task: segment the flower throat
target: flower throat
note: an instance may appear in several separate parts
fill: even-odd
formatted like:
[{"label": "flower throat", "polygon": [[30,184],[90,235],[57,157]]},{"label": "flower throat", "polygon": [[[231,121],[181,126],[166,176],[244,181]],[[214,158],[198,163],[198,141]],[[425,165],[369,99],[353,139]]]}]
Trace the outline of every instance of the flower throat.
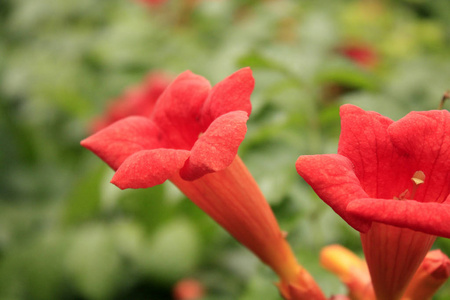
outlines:
[{"label": "flower throat", "polygon": [[402,200],[406,199],[413,200],[414,198],[419,185],[423,184],[425,181],[425,175],[423,171],[416,171],[411,179],[413,183],[412,192],[410,193],[408,188],[397,197],[392,198],[398,200]]}]

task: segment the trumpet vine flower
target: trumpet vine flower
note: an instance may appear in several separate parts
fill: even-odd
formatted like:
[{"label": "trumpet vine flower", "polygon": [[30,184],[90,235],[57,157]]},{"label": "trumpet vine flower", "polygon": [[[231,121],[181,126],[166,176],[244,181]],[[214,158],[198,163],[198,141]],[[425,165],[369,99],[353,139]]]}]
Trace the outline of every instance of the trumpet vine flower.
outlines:
[{"label": "trumpet vine flower", "polygon": [[321,291],[307,271],[298,264],[294,255],[269,206],[255,181],[237,154],[238,149],[246,133],[246,123],[251,111],[250,97],[254,87],[254,80],[250,68],[243,68],[212,87],[206,79],[187,71],[178,76],[164,91],[158,99],[149,117],[135,116],[121,120],[85,139],[80,143],[97,155],[116,171],[111,181],[120,188],[148,188],[170,180],[191,200],[278,274],[280,280],[278,286],[285,299],[325,299]]},{"label": "trumpet vine flower", "polygon": [[450,169],[450,113],[445,110],[418,112],[412,112],[396,122],[375,112],[365,111],[353,105],[343,105],[341,109],[341,133],[337,154],[304,156],[300,156],[296,164],[297,171],[324,201],[349,224],[360,232],[362,244],[377,299],[388,300],[399,300],[412,277],[432,245],[437,236],[450,238]]}]

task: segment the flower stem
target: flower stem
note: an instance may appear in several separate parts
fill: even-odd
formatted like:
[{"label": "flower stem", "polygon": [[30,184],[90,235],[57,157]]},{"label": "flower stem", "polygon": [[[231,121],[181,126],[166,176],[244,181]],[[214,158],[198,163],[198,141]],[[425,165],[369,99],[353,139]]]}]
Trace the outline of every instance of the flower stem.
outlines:
[{"label": "flower stem", "polygon": [[450,90],[449,90],[447,91],[446,91],[443,95],[441,99],[441,101],[439,105],[438,110],[442,110],[444,106],[445,101],[448,99],[450,99]]}]

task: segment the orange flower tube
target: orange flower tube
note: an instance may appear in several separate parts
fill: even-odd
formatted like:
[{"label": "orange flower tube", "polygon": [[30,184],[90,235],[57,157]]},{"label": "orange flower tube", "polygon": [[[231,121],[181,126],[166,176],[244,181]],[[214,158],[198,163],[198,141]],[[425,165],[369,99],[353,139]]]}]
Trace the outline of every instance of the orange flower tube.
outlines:
[{"label": "orange flower tube", "polygon": [[[221,171],[205,175],[199,179],[192,181],[183,180],[177,173],[170,179],[184,194],[240,242],[250,250],[275,271],[280,278],[279,288],[286,299],[325,299],[317,285],[305,269],[298,265],[297,261],[289,245],[285,239],[285,234],[281,231],[273,213],[254,179],[240,158],[236,156],[230,166]],[[290,295],[297,292],[298,296]]]}]

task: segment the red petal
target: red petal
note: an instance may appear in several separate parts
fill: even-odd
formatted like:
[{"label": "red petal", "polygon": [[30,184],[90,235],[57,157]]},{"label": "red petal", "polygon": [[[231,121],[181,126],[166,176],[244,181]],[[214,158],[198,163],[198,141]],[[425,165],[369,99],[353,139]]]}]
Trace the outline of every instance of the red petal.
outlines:
[{"label": "red petal", "polygon": [[251,112],[251,106],[250,97],[254,88],[255,81],[254,80],[251,69],[248,67],[239,70],[214,86],[205,102],[202,113],[202,123],[205,129],[216,118],[226,113],[233,111],[245,111],[249,116]]},{"label": "red petal", "polygon": [[131,188],[135,189],[140,188],[148,188],[163,183],[181,169],[189,155],[190,152],[185,150],[163,149],[157,149],[153,150],[146,150],[138,152],[126,159],[116,172],[111,181],[115,185],[122,189]]},{"label": "red petal", "polygon": [[403,227],[433,235],[450,238],[450,228],[449,224],[450,218],[450,196],[445,203],[424,203],[411,200],[399,200],[377,199],[370,198],[366,199],[360,199],[350,202],[346,210],[356,217],[360,217],[369,220],[399,227]]},{"label": "red petal", "polygon": [[410,179],[413,173],[406,176],[406,182],[399,182],[399,173],[406,170],[406,164],[403,160],[399,158],[391,142],[387,132],[388,127],[393,121],[375,112],[367,112],[353,105],[343,105],[340,112],[341,116],[341,134],[339,144],[338,153],[350,159],[354,166],[356,175],[359,179],[363,188],[370,197],[379,198],[391,198],[400,194],[410,185]]},{"label": "red petal", "polygon": [[206,79],[187,70],[181,74],[167,87],[159,98],[154,108],[152,118],[170,140],[171,145],[176,148],[190,149],[196,140],[201,130],[200,117],[201,109],[207,97],[210,90],[210,84]]},{"label": "red petal", "polygon": [[191,155],[187,161],[180,174],[184,180],[194,180],[208,173],[219,171],[224,169],[230,165],[237,154],[238,148],[245,136],[247,128],[246,124],[248,117],[247,113],[243,111],[236,111],[228,113],[217,118],[208,128],[204,134],[200,136],[191,151]]},{"label": "red petal", "polygon": [[412,167],[409,173],[409,179],[415,171],[423,171],[426,177],[425,183],[418,188],[416,195],[414,199],[419,201],[428,202],[437,202],[442,203],[450,192],[450,113],[444,109],[439,111],[413,112],[391,125],[388,130],[392,141],[397,150],[407,155]]},{"label": "red petal", "polygon": [[332,154],[328,155],[300,156],[296,163],[296,167],[297,171],[314,190],[322,200],[326,203],[350,225],[359,231],[366,232],[370,227],[370,223],[360,218],[350,215],[346,212],[346,208],[349,203],[354,200],[363,197],[368,197],[362,188],[359,181],[354,172],[351,161],[342,155]]},{"label": "red petal", "polygon": [[158,136],[158,129],[149,118],[133,116],[119,121],[81,141],[82,146],[92,151],[115,170],[119,167],[126,158],[139,151],[146,149],[152,149],[161,147],[161,142]]}]

